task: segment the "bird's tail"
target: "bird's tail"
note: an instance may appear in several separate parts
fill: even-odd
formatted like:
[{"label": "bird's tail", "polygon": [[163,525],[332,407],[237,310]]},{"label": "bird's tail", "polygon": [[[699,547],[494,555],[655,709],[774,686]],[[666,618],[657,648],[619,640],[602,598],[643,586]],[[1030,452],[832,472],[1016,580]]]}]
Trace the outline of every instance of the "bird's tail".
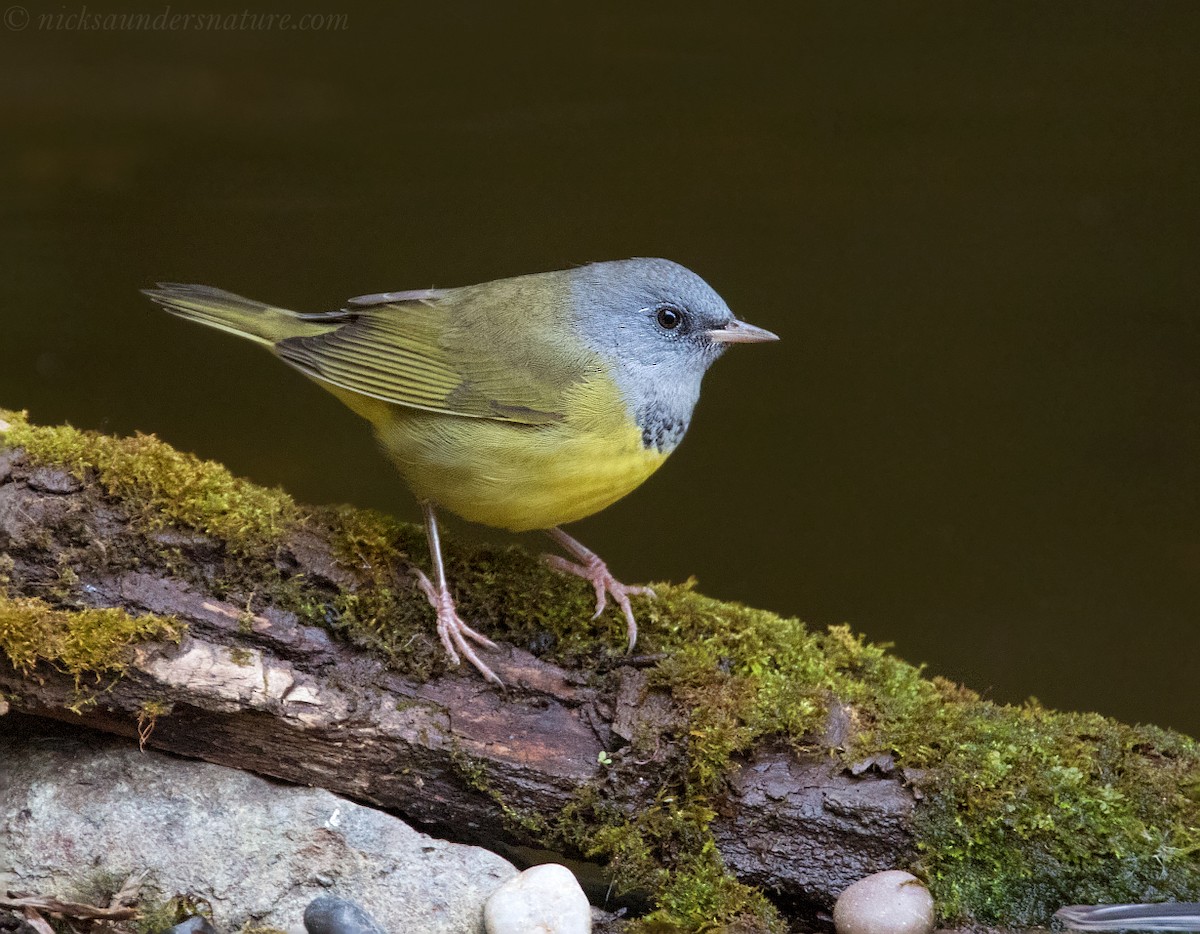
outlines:
[{"label": "bird's tail", "polygon": [[264,304],[217,288],[197,284],[159,283],[157,288],[142,290],[146,295],[170,313],[185,319],[199,322],[270,347],[287,338],[319,334],[330,330],[330,326],[304,320],[304,316],[289,310]]}]

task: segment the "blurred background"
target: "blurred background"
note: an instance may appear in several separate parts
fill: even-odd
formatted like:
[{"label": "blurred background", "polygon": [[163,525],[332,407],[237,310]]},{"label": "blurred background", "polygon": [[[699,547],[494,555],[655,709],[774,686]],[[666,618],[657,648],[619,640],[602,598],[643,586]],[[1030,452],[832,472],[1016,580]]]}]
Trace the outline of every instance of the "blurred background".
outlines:
[{"label": "blurred background", "polygon": [[[416,520],[420,513],[361,423],[321,390],[250,344],[167,317],[137,293],[159,279],[207,283],[301,310],[325,310],[361,292],[464,284],[602,259],[661,254],[701,272],[741,317],[782,334],[779,345],[734,350],[710,373],[691,433],[667,467],[629,498],[571,529],[629,582],[697,575],[703,591],[825,624],[843,622],[991,698],[1091,710],[1200,734],[1200,317],[1200,6],[1193,3],[802,3],[769,14],[706,1],[663,6],[522,4],[304,5],[310,28],[252,28],[283,9],[185,2],[137,6],[7,3],[0,40],[0,405],[28,409],[36,420],[120,432],[145,431],[310,502],[353,502]],[[240,28],[125,31],[82,27],[85,15],[249,13]],[[505,540],[456,523],[457,534]]]}]

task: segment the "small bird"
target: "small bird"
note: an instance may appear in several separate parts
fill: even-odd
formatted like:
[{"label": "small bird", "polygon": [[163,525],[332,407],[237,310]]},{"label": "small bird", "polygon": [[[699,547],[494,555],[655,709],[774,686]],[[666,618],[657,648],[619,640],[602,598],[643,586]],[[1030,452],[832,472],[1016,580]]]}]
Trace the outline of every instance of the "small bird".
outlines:
[{"label": "small bird", "polygon": [[493,649],[494,643],[460,619],[444,572],[436,510],[444,508],[470,521],[514,531],[543,530],[575,559],[546,556],[551,566],[589,581],[595,588],[597,617],[610,595],[624,613],[630,651],[638,634],[629,595],[653,595],[649,588],[621,584],[599,557],[559,527],[600,511],[637,487],[658,469],[683,438],[697,402],[704,373],[730,344],[778,340],[775,334],[736,319],[720,296],[693,271],[665,259],[639,258],[498,280],[466,287],[377,293],[349,299],[343,309],[314,313],[289,311],[204,285],[162,283],[144,293],[170,313],[253,340],[328,390],[373,426],[379,441],[422,505],[434,580],[418,570],[418,584],[436,612],[438,636],[454,665],[462,654],[489,682],[502,682],[470,644]]}]

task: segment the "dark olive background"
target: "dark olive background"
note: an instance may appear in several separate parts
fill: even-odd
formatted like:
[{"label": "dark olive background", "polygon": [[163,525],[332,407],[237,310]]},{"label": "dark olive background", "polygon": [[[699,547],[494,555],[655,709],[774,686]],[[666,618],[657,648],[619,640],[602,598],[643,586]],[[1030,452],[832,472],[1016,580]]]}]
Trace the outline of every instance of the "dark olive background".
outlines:
[{"label": "dark olive background", "polygon": [[[293,12],[347,13],[344,31],[113,32],[37,29],[39,13],[70,14],[75,5],[29,3],[26,30],[0,29],[1,405],[29,408],[36,419],[123,432],[145,430],[309,501],[353,501],[416,519],[417,510],[359,422],[322,391],[251,345],[167,317],[136,293],[155,280],[200,281],[302,309],[325,309],[364,291],[451,285],[629,255],[669,256],[704,274],[742,317],[782,334],[781,344],[735,349],[710,373],[691,434],[670,464],[634,495],[572,529],[629,581],[697,575],[704,590],[824,624],[842,622],[1002,701],[1026,698],[1200,732],[1200,513],[1200,7],[1192,3],[801,3],[771,14],[735,4],[522,6],[315,7]],[[188,0],[172,12],[213,12]],[[90,0],[90,14],[118,10]]]}]

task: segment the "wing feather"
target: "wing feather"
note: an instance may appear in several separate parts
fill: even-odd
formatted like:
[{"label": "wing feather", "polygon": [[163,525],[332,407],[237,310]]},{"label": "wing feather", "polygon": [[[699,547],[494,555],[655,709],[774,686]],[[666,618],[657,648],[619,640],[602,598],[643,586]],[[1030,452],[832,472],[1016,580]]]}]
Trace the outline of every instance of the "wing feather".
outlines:
[{"label": "wing feather", "polygon": [[[316,380],[392,404],[453,415],[541,426],[562,420],[562,391],[583,374],[565,374],[552,344],[535,341],[514,354],[512,340],[487,342],[471,331],[478,314],[488,312],[478,301],[455,302],[455,292],[383,293],[354,300],[340,319],[346,323],[326,333],[288,338],[275,344],[275,352],[286,362]],[[369,304],[384,297],[403,299]]]}]

